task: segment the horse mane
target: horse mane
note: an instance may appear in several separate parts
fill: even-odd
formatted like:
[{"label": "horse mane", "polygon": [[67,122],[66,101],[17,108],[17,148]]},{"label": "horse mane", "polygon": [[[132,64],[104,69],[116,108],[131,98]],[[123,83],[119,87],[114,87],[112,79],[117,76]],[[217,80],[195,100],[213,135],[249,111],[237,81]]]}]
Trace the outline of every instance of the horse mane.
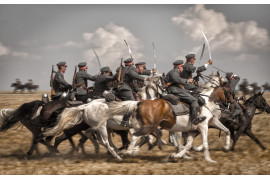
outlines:
[{"label": "horse mane", "polygon": [[15,110],[15,111],[8,119],[8,120],[3,122],[3,124],[0,129],[0,132],[5,131],[9,129],[18,122],[23,119],[31,119],[35,114],[39,107],[43,105],[44,103],[42,101],[38,100],[34,101],[28,103],[25,103]]}]

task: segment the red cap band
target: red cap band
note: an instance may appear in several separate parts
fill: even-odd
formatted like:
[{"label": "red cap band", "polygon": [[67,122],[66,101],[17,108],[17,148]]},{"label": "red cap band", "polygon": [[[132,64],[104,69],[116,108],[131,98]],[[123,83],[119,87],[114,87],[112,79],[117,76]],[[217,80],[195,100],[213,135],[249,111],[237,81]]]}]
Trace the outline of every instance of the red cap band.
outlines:
[{"label": "red cap band", "polygon": [[185,65],[183,64],[179,64],[181,65],[174,65],[174,67],[181,67]]},{"label": "red cap band", "polygon": [[83,66],[85,67],[80,67],[78,68],[84,70],[87,69],[87,66]]},{"label": "red cap band", "polygon": [[133,61],[129,63],[125,63],[125,65],[132,65],[133,63]]}]

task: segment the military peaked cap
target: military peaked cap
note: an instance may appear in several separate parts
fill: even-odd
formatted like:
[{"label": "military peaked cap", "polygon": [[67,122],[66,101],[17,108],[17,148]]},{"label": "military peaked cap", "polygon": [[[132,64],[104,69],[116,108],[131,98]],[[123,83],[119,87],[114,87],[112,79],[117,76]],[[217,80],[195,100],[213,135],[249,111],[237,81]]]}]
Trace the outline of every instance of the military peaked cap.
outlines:
[{"label": "military peaked cap", "polygon": [[86,62],[82,62],[78,64],[78,67],[84,67],[88,64]]},{"label": "military peaked cap", "polygon": [[124,59],[124,63],[129,63],[133,61],[133,58],[129,58],[125,60]]},{"label": "military peaked cap", "polygon": [[64,61],[62,62],[57,63],[57,66],[63,66],[67,63]]},{"label": "military peaked cap", "polygon": [[225,77],[228,79],[229,78],[234,74],[231,72],[227,72]]},{"label": "military peaked cap", "polygon": [[195,56],[195,54],[190,54],[186,55],[186,58],[194,58]]},{"label": "military peaked cap", "polygon": [[139,62],[134,65],[143,65],[147,63],[144,62]]},{"label": "military peaked cap", "polygon": [[178,60],[174,62],[173,65],[179,65],[184,64],[184,61],[182,60]]},{"label": "military peaked cap", "polygon": [[102,72],[107,72],[111,69],[107,66],[105,67],[103,67],[99,70]]}]

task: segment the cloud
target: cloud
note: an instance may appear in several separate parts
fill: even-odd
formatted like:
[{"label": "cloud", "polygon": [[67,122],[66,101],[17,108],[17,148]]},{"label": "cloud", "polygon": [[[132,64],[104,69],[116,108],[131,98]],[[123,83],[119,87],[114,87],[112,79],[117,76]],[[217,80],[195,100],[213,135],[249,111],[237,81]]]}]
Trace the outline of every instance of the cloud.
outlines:
[{"label": "cloud", "polygon": [[44,48],[47,50],[58,50],[64,48],[82,48],[83,46],[82,42],[67,41],[67,42],[56,45],[50,45]]},{"label": "cloud", "polygon": [[37,60],[41,59],[41,57],[37,55],[33,54],[30,54],[26,52],[22,52],[14,51],[12,53],[11,51],[11,56],[16,57],[22,58],[25,59],[30,59]]},{"label": "cloud", "polygon": [[126,59],[126,58],[130,57],[129,54],[128,47],[124,44],[124,38],[129,44],[134,58],[137,59],[141,58],[144,55],[139,50],[143,47],[140,42],[127,28],[117,25],[111,22],[104,27],[98,28],[95,32],[89,33],[87,32],[82,35],[85,43],[88,50],[84,51],[84,58],[88,60],[92,64],[97,64],[97,61],[92,49],[94,48],[100,59],[102,66],[110,65],[110,67],[115,67],[119,66],[120,60],[122,58]]},{"label": "cloud", "polygon": [[0,42],[0,56],[7,55],[9,54],[10,50],[6,47]]},{"label": "cloud", "polygon": [[173,23],[183,30],[186,34],[190,35],[191,39],[196,42],[203,42],[203,37],[200,31],[201,28],[206,35],[210,43],[212,49],[223,53],[229,52],[234,53],[250,53],[250,51],[269,51],[269,46],[270,42],[267,30],[258,26],[258,25],[255,21],[237,22],[239,23],[232,22],[228,22],[224,14],[217,12],[212,9],[207,9],[202,5],[194,5],[185,11],[181,14],[171,19]]}]

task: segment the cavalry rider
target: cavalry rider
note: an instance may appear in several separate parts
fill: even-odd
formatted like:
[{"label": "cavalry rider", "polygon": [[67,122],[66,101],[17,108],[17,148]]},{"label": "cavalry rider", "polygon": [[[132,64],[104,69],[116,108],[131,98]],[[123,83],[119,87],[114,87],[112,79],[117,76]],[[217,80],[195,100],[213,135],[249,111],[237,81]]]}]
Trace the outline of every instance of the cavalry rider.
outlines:
[{"label": "cavalry rider", "polygon": [[150,70],[146,68],[146,63],[144,62],[139,62],[135,64],[136,68],[136,72],[137,71],[139,75],[146,75],[150,76],[151,74],[155,74],[157,72],[156,69],[154,69]]},{"label": "cavalry rider", "polygon": [[17,86],[21,86],[22,85],[21,80],[17,78],[16,81]]},{"label": "cavalry rider", "polygon": [[[190,54],[186,55],[186,62],[183,67],[183,72],[181,74],[181,78],[187,79],[192,78],[192,73],[195,73],[196,67],[194,65],[196,58],[195,59],[195,54]],[[211,58],[207,63],[199,67],[198,67],[196,72],[198,73],[202,72],[206,70],[208,65],[212,65],[213,61]],[[192,90],[196,88],[197,87],[193,84],[187,84],[185,88],[189,90]]]},{"label": "cavalry rider", "polygon": [[116,76],[112,76],[112,74],[111,70],[107,65],[106,67],[102,67],[100,70],[101,75],[96,76],[95,80],[94,89],[94,93],[96,94],[97,98],[102,98],[102,94],[105,90],[109,90],[108,82],[113,81],[117,78]]},{"label": "cavalry rider", "polygon": [[60,99],[62,94],[66,91],[72,89],[72,85],[71,85],[64,80],[64,74],[66,70],[67,67],[66,62],[60,62],[57,64],[58,70],[55,75],[53,81],[53,86],[56,94],[54,95],[52,95],[51,99],[54,100]]},{"label": "cavalry rider", "polygon": [[198,117],[198,114],[199,106],[197,98],[194,97],[188,93],[184,87],[186,87],[188,83],[193,83],[193,79],[191,78],[187,79],[181,78],[180,74],[183,72],[183,68],[184,64],[183,60],[178,60],[173,63],[174,67],[171,71],[168,72],[165,78],[165,82],[168,84],[169,82],[169,85],[167,89],[169,94],[172,94],[178,97],[180,101],[190,104],[190,112],[191,110],[190,116],[191,122],[195,125],[205,120],[207,118],[205,117]]},{"label": "cavalry rider", "polygon": [[76,91],[76,95],[75,93],[76,100],[83,101],[85,103],[86,103],[88,98],[87,94],[87,90],[88,86],[87,80],[95,81],[96,77],[91,75],[87,73],[87,64],[86,62],[82,62],[78,64],[79,71],[76,73],[75,86],[77,88]]},{"label": "cavalry rider", "polygon": [[[122,69],[121,80],[119,83],[120,87],[118,88],[118,92],[120,96],[120,98],[124,101],[131,100],[135,101],[135,98],[133,94],[132,88],[133,80],[144,81],[145,78],[139,75],[136,70],[134,66],[133,67],[134,61],[133,63],[133,58],[129,58],[124,61],[125,65],[126,66]],[[126,114],[128,115],[124,115],[122,123],[123,126],[129,126],[128,121],[130,114]]]},{"label": "cavalry rider", "polygon": [[[139,62],[135,64],[137,73],[140,75],[144,75],[149,76],[152,74],[155,74],[157,72],[156,69],[151,69],[153,70],[146,69],[146,63],[144,62]],[[135,88],[133,88],[136,93],[139,92],[144,85],[144,82],[143,81],[139,81],[135,80],[133,81],[134,87]]]},{"label": "cavalry rider", "polygon": [[[234,99],[236,99],[238,98],[235,98],[235,94],[236,90],[235,91],[236,86],[240,80],[240,77],[236,75],[235,75],[231,72],[226,73],[226,76],[225,76],[229,83],[229,87],[231,92]],[[233,101],[235,102],[232,102],[232,115],[230,120],[234,120],[237,116],[242,114],[243,112],[243,111],[238,102],[237,101]]]}]

